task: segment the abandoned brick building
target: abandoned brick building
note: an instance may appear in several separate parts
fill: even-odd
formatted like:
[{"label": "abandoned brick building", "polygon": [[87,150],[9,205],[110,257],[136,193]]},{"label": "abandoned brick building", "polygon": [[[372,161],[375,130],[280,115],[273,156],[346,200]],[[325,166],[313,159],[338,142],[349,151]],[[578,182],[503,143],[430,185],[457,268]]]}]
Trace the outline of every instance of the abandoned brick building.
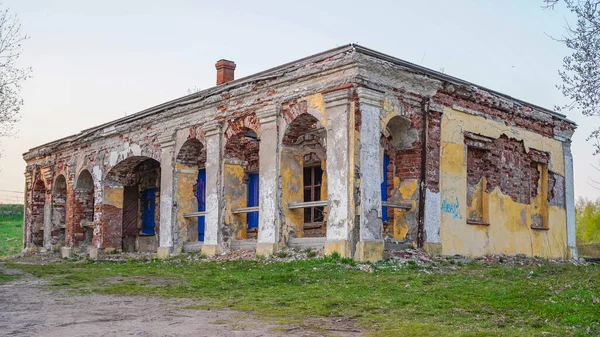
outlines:
[{"label": "abandoned brick building", "polygon": [[24,154],[26,187],[25,245],[31,249],[60,249],[66,254],[76,251],[96,256],[109,251],[151,251],[163,258],[184,251],[201,250],[210,256],[226,249],[255,249],[258,254],[269,254],[285,246],[324,248],[326,255],[333,252],[360,260],[382,259],[386,238],[412,243],[434,253],[476,256],[498,253],[535,255],[550,258],[576,257],[575,243],[572,158],[569,143],[576,126],[563,115],[351,43],[241,79],[234,79],[235,63],[223,59],[216,64],[218,85],[32,149]]}]

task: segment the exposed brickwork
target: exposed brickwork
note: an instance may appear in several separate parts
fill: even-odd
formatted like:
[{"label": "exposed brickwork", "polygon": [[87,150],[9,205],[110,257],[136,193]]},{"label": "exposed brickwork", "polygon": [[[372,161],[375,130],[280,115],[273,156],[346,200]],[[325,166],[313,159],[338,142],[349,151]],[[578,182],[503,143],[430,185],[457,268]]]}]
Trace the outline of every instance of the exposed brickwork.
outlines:
[{"label": "exposed brickwork", "polygon": [[30,230],[32,234],[31,242],[38,247],[43,245],[44,212],[45,205],[46,199],[46,193],[45,184],[40,179],[34,183],[31,198]]},{"label": "exposed brickwork", "polygon": [[234,80],[234,73],[236,66],[234,62],[222,59],[215,64],[215,68],[217,69],[217,80],[215,84],[220,85]]},{"label": "exposed brickwork", "polygon": [[[408,124],[401,139],[410,140],[399,146],[389,139],[382,139],[382,144],[393,160],[387,169],[389,197],[399,199],[398,185],[394,191],[394,179],[401,184],[417,182],[420,187],[422,156],[426,156],[426,185],[432,193],[440,193],[440,127],[444,107],[449,107],[560,140],[569,139],[575,126],[555,114],[476,87],[431,74],[375,56],[370,52],[361,54],[360,48],[354,46],[341,51],[329,52],[291,63],[240,81],[222,85],[157,106],[114,122],[86,130],[76,135],[32,149],[26,154],[27,206],[26,243],[41,245],[43,241],[44,203],[50,212],[49,218],[53,220],[65,211],[67,245],[84,243],[87,234],[81,230],[80,223],[93,217],[95,228],[94,245],[100,248],[112,247],[120,249],[122,208],[112,205],[115,200],[107,200],[111,186],[137,186],[141,195],[150,186],[160,187],[160,167],[142,163],[148,159],[167,160],[169,165],[176,161],[202,164],[206,161],[206,145],[203,123],[217,121],[224,137],[218,145],[225,147],[224,158],[245,162],[247,172],[258,172],[258,143],[253,137],[260,138],[260,126],[255,112],[270,104],[282,109],[277,123],[289,125],[288,135],[280,145],[296,148],[307,165],[317,164],[320,159],[326,168],[327,130],[310,115],[324,108],[318,99],[306,101],[309,97],[339,89],[364,86],[381,92],[392,101],[395,110],[385,111],[399,114]],[[499,171],[489,181],[488,188],[495,186],[524,203],[537,193],[538,162],[544,163],[545,154],[531,151],[524,155],[520,146],[500,139],[500,154],[494,158],[492,148],[476,163],[470,173],[470,184],[484,173],[486,164]],[[548,204],[565,206],[565,177],[549,172]],[[360,139],[361,111],[355,94],[351,99],[356,109],[346,115],[355,119],[353,140]],[[218,67],[221,71],[219,84],[233,80],[233,65],[224,60]],[[89,187],[77,187],[75,172],[88,170],[92,181]],[[525,191],[523,185],[502,177],[511,174],[527,178],[531,185]],[[417,224],[416,214],[424,209],[413,209],[406,221],[411,231]],[[66,189],[56,190],[53,180],[61,174],[66,177]],[[307,236],[324,236],[327,225],[306,231]],[[164,156],[172,141],[175,149],[182,149],[172,157]],[[360,206],[360,190],[347,191],[354,196],[354,206]],[[354,177],[360,177],[360,163],[355,156]],[[357,217],[350,240],[357,240]],[[157,195],[156,222],[159,231],[159,199]],[[419,192],[414,193],[411,201],[419,206]],[[423,123],[427,123],[428,135],[422,135]],[[66,202],[61,211],[60,204],[66,190]],[[389,215],[393,219],[393,209],[388,209]],[[385,226],[386,233],[391,233],[390,226]],[[323,117],[327,117],[327,110],[321,112]],[[431,95],[431,104],[425,104]],[[426,154],[422,153],[424,140]]]},{"label": "exposed brickwork", "polygon": [[64,243],[65,239],[66,218],[67,184],[65,176],[60,174],[54,183],[52,199],[52,214],[51,221],[52,225],[51,236],[51,241],[53,245],[60,242]]},{"label": "exposed brickwork", "polygon": [[[285,120],[289,123],[282,139],[282,145],[291,148],[295,149],[303,154],[303,166],[307,167],[321,165],[322,161],[326,158],[325,137],[326,131],[321,124],[315,117],[308,113],[306,101],[302,100],[299,102],[295,101],[284,104],[281,113]],[[326,235],[327,225],[325,220],[321,223],[304,224],[302,231],[302,237],[323,237]],[[326,170],[324,170],[321,179],[322,183],[326,181]],[[321,200],[328,196],[321,194]],[[326,207],[324,213],[324,219],[326,219]]]},{"label": "exposed brickwork", "polygon": [[229,124],[225,132],[226,143],[224,156],[225,158],[243,162],[246,173],[258,172],[259,166],[259,150],[260,124],[253,114],[247,116],[233,120]]},{"label": "exposed brickwork", "polygon": [[300,115],[308,113],[308,104],[306,100],[292,100],[294,101],[287,102],[282,104],[281,114],[284,118],[287,123],[289,124],[296,119]]},{"label": "exposed brickwork", "polygon": [[503,135],[499,139],[486,141],[466,140],[468,148],[467,155],[467,181],[469,192],[480,182],[481,177],[485,176],[487,180],[487,193],[491,192],[495,187],[499,187],[502,193],[511,197],[512,201],[527,204],[538,195],[538,186],[541,173],[538,168],[538,163],[547,164],[549,160],[549,154],[532,149],[527,153],[522,141],[518,141]]},{"label": "exposed brickwork", "polygon": [[430,191],[435,193],[439,192],[439,178],[440,156],[441,125],[441,113],[434,111],[428,111],[428,122],[427,147],[427,169],[426,176],[427,186]]},{"label": "exposed brickwork", "polygon": [[253,138],[256,134],[251,129],[245,128],[240,130],[237,134],[231,136],[227,141],[225,149],[225,158],[238,160],[244,162],[245,171],[250,173],[254,172],[258,172],[259,166],[259,148],[260,144],[259,141]]},{"label": "exposed brickwork", "polygon": [[[112,205],[104,205],[101,230],[101,243],[94,242],[94,245],[99,245],[103,248],[122,249],[122,222],[123,210]],[[98,237],[97,235],[94,239],[96,241]]]},{"label": "exposed brickwork", "polygon": [[305,113],[296,117],[286,130],[282,143],[285,146],[295,146],[299,148],[307,147],[312,148],[319,148],[324,149],[325,144],[321,135],[324,131],[324,130],[316,118],[309,114]]},{"label": "exposed brickwork", "polygon": [[[394,117],[387,125],[387,131],[391,134],[387,137],[382,135],[380,142],[386,154],[390,156],[390,165],[386,168],[388,201],[405,202],[409,200],[401,200],[395,191],[394,182],[395,177],[400,182],[411,179],[417,180],[420,183],[421,176],[422,154],[422,125],[423,115],[420,106],[404,104],[401,96],[396,96],[403,108],[403,112],[401,116]],[[384,222],[384,235],[393,236],[394,208],[387,208],[387,215],[389,220]],[[416,233],[418,217],[412,219],[407,219],[410,233]],[[432,176],[435,177],[439,168],[439,166],[432,169]],[[408,135],[409,131],[413,131],[411,135]]]},{"label": "exposed brickwork", "polygon": [[206,162],[206,151],[204,146],[198,139],[194,138],[189,138],[184,144],[181,148],[177,156],[176,161],[189,166],[195,166],[199,168],[203,168]]},{"label": "exposed brickwork", "polygon": [[[498,120],[503,122],[507,125],[523,128],[550,138],[554,137],[554,125],[549,121],[545,122],[531,118],[532,109],[528,107],[519,105],[514,105],[513,107],[501,109],[493,106],[493,101],[487,100],[482,96],[475,95],[462,98],[457,96],[460,94],[456,93],[451,94],[444,92],[439,92],[432,99],[437,103],[449,107],[458,106],[479,112],[483,118]],[[562,128],[569,128],[566,123],[560,123]],[[549,116],[547,120],[552,120]]]},{"label": "exposed brickwork", "polygon": [[87,222],[93,222],[94,212],[94,193],[93,189],[75,189],[74,191],[73,218],[74,219],[73,226],[73,240],[72,245],[77,246],[83,243],[91,244],[92,236],[92,229],[88,227],[82,227],[82,221]]}]

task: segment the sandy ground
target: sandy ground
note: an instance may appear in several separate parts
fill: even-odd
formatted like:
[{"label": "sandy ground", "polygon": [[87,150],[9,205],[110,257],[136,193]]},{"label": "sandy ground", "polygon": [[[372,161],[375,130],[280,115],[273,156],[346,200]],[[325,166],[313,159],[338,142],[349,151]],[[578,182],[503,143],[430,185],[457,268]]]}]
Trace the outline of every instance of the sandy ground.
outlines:
[{"label": "sandy ground", "polygon": [[[98,294],[84,295],[75,295],[62,291],[49,290],[46,282],[31,275],[23,275],[19,279],[0,285],[0,336],[59,336],[63,337],[80,336],[259,336],[267,337],[284,336],[363,336],[354,321],[349,319],[308,319],[302,326],[294,325],[280,326],[260,321],[247,314],[233,311],[183,309],[183,307],[202,303],[179,299],[162,299],[149,297],[102,295]],[[18,273],[18,271],[6,269],[1,263],[0,268],[6,273]]]}]

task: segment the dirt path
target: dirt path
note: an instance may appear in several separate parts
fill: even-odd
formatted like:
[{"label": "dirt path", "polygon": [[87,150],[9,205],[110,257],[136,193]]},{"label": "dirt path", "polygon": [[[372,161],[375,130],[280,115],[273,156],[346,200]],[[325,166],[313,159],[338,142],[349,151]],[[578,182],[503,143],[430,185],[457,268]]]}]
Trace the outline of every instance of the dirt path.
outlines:
[{"label": "dirt path", "polygon": [[[336,336],[347,337],[362,336],[356,327],[355,322],[319,319],[309,320],[310,326],[323,329],[319,331],[303,326],[279,326],[258,321],[247,314],[233,311],[182,309],[186,306],[201,303],[179,299],[163,299],[148,297],[102,295],[98,294],[84,295],[73,295],[63,291],[48,290],[45,286],[46,282],[30,275],[23,275],[18,279],[0,286],[0,336],[7,336],[157,336],[260,336],[264,337],[287,336]],[[0,272],[9,273],[19,272],[7,269],[0,263]]]}]

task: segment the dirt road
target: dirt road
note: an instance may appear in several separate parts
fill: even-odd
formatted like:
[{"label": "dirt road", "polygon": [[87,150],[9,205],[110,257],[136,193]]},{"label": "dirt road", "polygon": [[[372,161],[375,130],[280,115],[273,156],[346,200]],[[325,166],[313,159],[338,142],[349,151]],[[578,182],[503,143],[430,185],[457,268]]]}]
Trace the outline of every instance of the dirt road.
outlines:
[{"label": "dirt road", "polygon": [[[233,311],[213,310],[190,310],[182,307],[201,303],[180,299],[163,299],[148,297],[102,295],[98,294],[82,295],[75,295],[62,291],[49,290],[46,286],[47,282],[30,275],[22,275],[19,279],[0,285],[0,336],[59,336],[63,337],[82,336],[180,336],[261,336],[265,337],[286,336],[362,336],[352,321],[316,319],[307,326],[280,326],[259,321],[247,314]],[[6,273],[17,273],[18,271],[6,269],[1,263],[0,268]]]}]

